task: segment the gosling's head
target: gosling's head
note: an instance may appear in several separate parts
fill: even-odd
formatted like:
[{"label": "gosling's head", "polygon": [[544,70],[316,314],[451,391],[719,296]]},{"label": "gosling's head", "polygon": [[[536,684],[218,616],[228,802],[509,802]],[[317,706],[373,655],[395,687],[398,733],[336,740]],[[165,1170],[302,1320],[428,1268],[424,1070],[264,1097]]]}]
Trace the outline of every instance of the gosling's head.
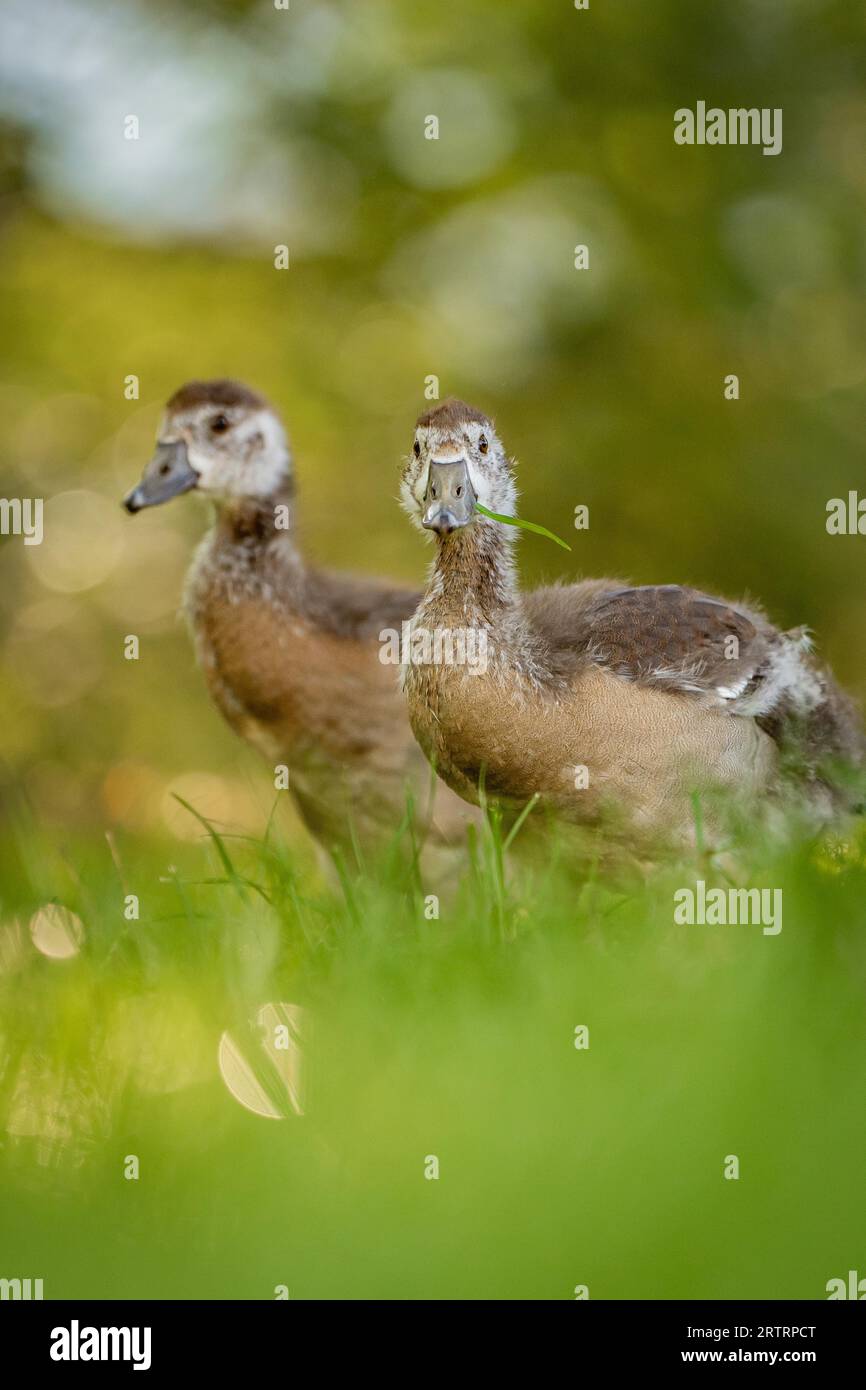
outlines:
[{"label": "gosling's head", "polygon": [[124,498],[124,505],[131,513],[166,501],[193,488],[217,501],[268,500],[284,489],[292,477],[291,451],[281,420],[266,400],[241,383],[231,380],[191,381],[180,388],[169,400],[158,433],[155,454],[146,466],[139,484]]},{"label": "gosling's head", "polygon": [[444,536],[483,519],[476,509],[476,501],[491,511],[506,515],[514,515],[516,495],[511,463],[506,456],[491,420],[481,412],[458,400],[449,398],[418,418],[412,449],[405,463],[401,486],[401,503],[418,526]]}]

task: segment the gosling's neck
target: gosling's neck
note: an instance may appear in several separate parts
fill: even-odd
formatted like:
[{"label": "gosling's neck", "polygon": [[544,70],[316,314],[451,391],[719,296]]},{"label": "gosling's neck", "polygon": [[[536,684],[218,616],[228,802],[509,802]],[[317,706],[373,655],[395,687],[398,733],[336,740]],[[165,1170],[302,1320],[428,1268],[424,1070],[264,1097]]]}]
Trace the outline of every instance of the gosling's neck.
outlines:
[{"label": "gosling's neck", "polygon": [[250,496],[223,498],[216,502],[215,528],[220,542],[251,548],[263,548],[275,543],[295,551],[295,489],[293,480],[287,478],[266,496]]},{"label": "gosling's neck", "polygon": [[308,582],[308,571],[295,538],[294,484],[288,479],[267,496],[220,499],[216,504],[214,524],[205,543],[204,554],[210,557],[210,564],[232,593],[261,597],[279,596],[280,604],[295,612],[301,612],[305,605]]},{"label": "gosling's neck", "polygon": [[549,647],[541,635],[533,630],[525,614],[517,583],[513,554],[515,538],[510,527],[481,516],[470,525],[439,539],[428,592],[418,611],[414,624],[429,627],[467,627],[485,630],[490,666],[534,686],[555,687],[559,681],[551,663]]},{"label": "gosling's neck", "polygon": [[479,517],[472,523],[438,539],[430,583],[420,611],[425,617],[458,626],[491,628],[504,636],[521,622],[513,553],[514,540],[503,525],[486,517]]}]

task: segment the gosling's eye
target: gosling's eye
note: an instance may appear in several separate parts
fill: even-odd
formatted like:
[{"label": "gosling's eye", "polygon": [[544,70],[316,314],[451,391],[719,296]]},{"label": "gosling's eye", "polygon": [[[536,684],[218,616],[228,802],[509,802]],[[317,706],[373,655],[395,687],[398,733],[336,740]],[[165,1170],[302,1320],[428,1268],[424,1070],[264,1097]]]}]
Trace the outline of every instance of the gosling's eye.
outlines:
[{"label": "gosling's eye", "polygon": [[488,442],[485,435],[481,434],[479,441],[479,449],[482,454],[486,454],[488,451]]},{"label": "gosling's eye", "polygon": [[229,429],[230,423],[227,417],[223,414],[218,414],[211,419],[210,424],[210,428],[213,433],[222,433]]},{"label": "gosling's eye", "polygon": [[415,439],[413,446],[413,451],[416,458],[421,456],[420,455],[421,450],[419,441]]}]

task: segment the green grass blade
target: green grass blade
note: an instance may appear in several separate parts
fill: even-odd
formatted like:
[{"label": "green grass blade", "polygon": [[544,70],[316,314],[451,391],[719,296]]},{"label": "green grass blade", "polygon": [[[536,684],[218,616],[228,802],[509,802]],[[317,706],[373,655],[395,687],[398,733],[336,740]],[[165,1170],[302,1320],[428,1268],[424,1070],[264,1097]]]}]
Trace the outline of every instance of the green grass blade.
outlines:
[{"label": "green grass blade", "polygon": [[518,517],[507,516],[503,514],[494,513],[476,501],[475,506],[476,510],[487,517],[504,524],[521,528],[543,536],[553,541],[561,547],[570,552],[571,547],[551,531],[543,526]]},{"label": "green grass blade", "polygon": [[506,854],[521,828],[527,817],[538,802],[540,798],[540,793],[534,793],[533,795],[523,808],[507,835],[503,846],[503,850]]},{"label": "green grass blade", "polygon": [[238,874],[232,861],[226,849],[222,838],[209,821],[188,802],[176,793],[172,793],[173,797],[202,825],[213,844],[228,879],[242,898],[245,896],[241,878]]}]

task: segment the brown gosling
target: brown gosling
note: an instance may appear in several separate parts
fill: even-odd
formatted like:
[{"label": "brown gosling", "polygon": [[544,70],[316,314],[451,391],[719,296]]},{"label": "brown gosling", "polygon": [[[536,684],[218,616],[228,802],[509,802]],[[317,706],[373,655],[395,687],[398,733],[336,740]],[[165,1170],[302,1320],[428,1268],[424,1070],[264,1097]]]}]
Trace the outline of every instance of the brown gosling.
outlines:
[{"label": "brown gosling", "polygon": [[399,685],[399,668],[381,661],[380,631],[400,628],[418,605],[419,593],[384,581],[316,569],[306,563],[293,535],[295,479],[291,448],[279,415],[260,395],[234,380],[190,381],[170,397],[159,430],[155,455],[123,504],[133,513],[193,490],[214,504],[214,523],[195,554],[185,589],[185,610],[211,697],[232,728],[276,766],[287,765],[290,791],[309,831],[330,852],[336,847],[351,868],[360,852],[377,854],[395,838],[407,809],[407,793],[416,807],[424,870],[453,869],[471,811],[433,775],[411,733]]},{"label": "brown gosling", "polygon": [[[513,558],[515,528],[480,514],[475,502],[500,515],[515,515],[515,472],[489,417],[454,399],[420,416],[402,478],[401,501],[416,525],[436,535],[436,552],[426,592],[413,620],[411,650],[420,653],[404,667],[404,683],[413,733],[448,785],[472,803],[479,800],[479,788],[513,814],[534,798],[559,818],[587,827],[602,827],[642,857],[649,846],[694,844],[696,795],[720,793],[745,809],[767,803],[794,776],[794,802],[819,822],[841,808],[846,793],[821,771],[826,759],[859,764],[865,744],[853,705],[812,657],[806,631],[779,632],[758,610],[677,585],[635,587],[605,578],[519,593]],[[486,667],[430,660],[428,632],[471,630],[486,647]]]}]

